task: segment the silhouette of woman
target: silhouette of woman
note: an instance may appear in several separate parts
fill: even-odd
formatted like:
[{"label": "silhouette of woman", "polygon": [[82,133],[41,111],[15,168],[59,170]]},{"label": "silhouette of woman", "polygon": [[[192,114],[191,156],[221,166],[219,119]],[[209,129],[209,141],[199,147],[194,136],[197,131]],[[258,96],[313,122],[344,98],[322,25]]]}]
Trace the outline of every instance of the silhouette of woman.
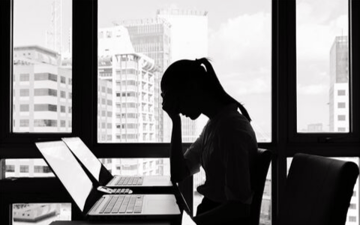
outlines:
[{"label": "silhouette of woman", "polygon": [[[250,124],[251,119],[243,105],[227,94],[221,85],[210,62],[207,58],[192,60],[179,60],[170,65],[165,72],[161,81],[161,88],[163,100],[163,110],[167,112],[173,123],[171,141],[171,150],[170,154],[171,166],[171,179],[175,182],[179,182],[188,176],[198,172],[202,166],[206,174],[206,182],[197,188],[198,192],[204,196],[202,202],[198,207],[196,216],[193,220],[198,224],[245,224],[250,214],[250,205],[252,201],[252,193],[250,181],[250,172],[254,158],[258,148],[255,134]],[[183,153],[182,149],[180,113],[195,121],[202,113],[209,118],[200,135],[194,143]]]}]

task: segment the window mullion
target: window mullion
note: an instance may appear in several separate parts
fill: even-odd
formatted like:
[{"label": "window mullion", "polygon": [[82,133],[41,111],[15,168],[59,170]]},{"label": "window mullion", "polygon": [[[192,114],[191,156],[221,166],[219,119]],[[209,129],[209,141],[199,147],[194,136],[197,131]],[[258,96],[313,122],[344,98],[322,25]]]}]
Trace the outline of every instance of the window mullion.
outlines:
[{"label": "window mullion", "polygon": [[360,57],[360,42],[359,44],[360,33],[358,27],[360,23],[360,2],[356,0],[349,0],[349,31],[350,55],[349,59],[350,59],[349,65],[350,77],[350,85],[351,90],[350,95],[350,114],[351,118],[350,131],[353,133],[358,143],[360,138],[360,121],[358,115],[360,115],[360,75],[359,77],[360,71],[360,67],[359,63]]}]

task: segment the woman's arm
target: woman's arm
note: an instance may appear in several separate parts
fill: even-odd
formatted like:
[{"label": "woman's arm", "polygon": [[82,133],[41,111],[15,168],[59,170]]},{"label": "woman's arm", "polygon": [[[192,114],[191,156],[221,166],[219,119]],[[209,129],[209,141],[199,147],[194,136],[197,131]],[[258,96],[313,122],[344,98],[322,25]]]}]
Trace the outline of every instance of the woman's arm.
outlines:
[{"label": "woman's arm", "polygon": [[175,114],[177,115],[171,115],[172,123],[173,123],[171,140],[170,163],[170,168],[171,178],[173,182],[179,182],[183,180],[185,178],[190,175],[190,174],[189,170],[185,161],[184,154],[182,150],[181,126],[181,119],[179,114]]}]

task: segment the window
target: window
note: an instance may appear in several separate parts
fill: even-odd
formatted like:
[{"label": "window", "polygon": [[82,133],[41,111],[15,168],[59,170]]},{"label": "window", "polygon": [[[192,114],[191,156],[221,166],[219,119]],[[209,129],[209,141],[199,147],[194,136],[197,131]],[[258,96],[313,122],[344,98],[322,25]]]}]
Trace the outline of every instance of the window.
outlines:
[{"label": "window", "polygon": [[[338,132],[337,126],[341,126],[335,120],[340,107],[337,107],[339,102],[349,102],[349,95],[347,94],[349,89],[349,66],[348,13],[348,0],[331,0],[331,4],[328,0],[319,0],[315,1],[307,0],[296,0],[296,24],[297,78],[297,131],[305,133],[312,132],[310,124],[322,124],[322,130],[316,132]],[[346,126],[348,130],[349,125],[348,120]],[[322,6],[329,4],[326,8]],[[340,95],[344,97],[339,98]]]},{"label": "window", "polygon": [[337,94],[338,92],[338,96],[345,96],[346,95],[346,91],[344,90],[338,90]]},{"label": "window", "polygon": [[346,104],[343,102],[339,102],[338,104],[338,108],[345,108]]},{"label": "window", "polygon": [[23,119],[21,119],[20,122],[20,127],[28,127],[29,125],[29,120]]},{"label": "window", "polygon": [[35,121],[34,119],[34,126],[37,127],[56,127],[57,125],[57,120],[40,120],[36,119]]},{"label": "window", "polygon": [[[58,115],[48,113],[56,112],[56,108],[60,106],[60,102],[64,99],[56,99],[58,92],[61,98],[66,98],[67,93],[72,91],[72,86],[66,84],[67,79],[70,83],[72,76],[72,0],[55,0],[53,1],[41,0],[36,1],[32,0],[13,0],[13,24],[12,65],[13,77],[18,76],[17,80],[12,84],[12,89],[14,93],[20,93],[20,97],[30,97],[22,100],[15,98],[12,103],[16,106],[12,112],[14,121],[12,125],[12,131],[16,133],[29,132],[33,133],[40,132],[58,132],[58,129],[52,129],[44,130],[40,124],[44,121],[58,120]],[[18,112],[20,103],[29,105],[29,113],[26,119],[29,120],[29,129],[25,131],[16,125],[25,116]],[[70,120],[73,114],[66,114],[66,120]],[[72,103],[71,101],[66,103],[69,107]],[[32,114],[32,108],[36,113]],[[65,132],[72,132],[70,129]],[[47,127],[53,127],[53,122],[52,125]]]},{"label": "window", "polygon": [[[271,7],[269,2],[264,1],[261,7],[256,10],[249,6],[236,2],[226,7],[225,11],[219,11],[217,6],[213,5],[208,9],[200,2],[194,2],[189,6],[182,6],[186,8],[198,8],[199,10],[160,8],[156,4],[148,7],[147,12],[148,18],[144,19],[144,13],[136,14],[135,6],[129,5],[116,7],[112,1],[99,1],[98,14],[98,59],[99,65],[98,82],[103,84],[105,79],[103,64],[105,57],[117,58],[118,63],[109,61],[107,65],[113,68],[105,73],[116,71],[112,80],[107,79],[119,88],[112,94],[106,96],[118,106],[112,109],[114,118],[128,110],[148,113],[153,119],[154,127],[147,136],[139,129],[136,142],[170,142],[171,120],[161,111],[161,97],[152,98],[151,96],[160,96],[160,82],[162,74],[171,63],[182,58],[210,57],[213,61],[213,65],[224,87],[232,96],[245,104],[252,117],[256,133],[260,142],[267,142],[271,141],[270,74],[270,56],[271,52],[270,39],[270,13]],[[194,141],[205,124],[207,119],[203,117],[196,121],[186,120],[183,126],[183,130],[187,137],[182,141],[187,142]],[[159,71],[153,71],[149,68],[141,67],[141,60],[149,60],[139,57],[138,53],[148,55],[151,60],[146,62],[159,68]],[[106,19],[113,7],[120,8],[113,16],[120,23],[115,27],[111,22]],[[135,119],[141,128],[146,121],[139,118],[126,118],[121,123],[133,123]],[[232,60],[242,62],[238,64],[227,60],[227,52],[231,52],[234,47],[242,49],[231,54]],[[232,30],[247,30],[246,35],[237,35],[242,38],[233,38]],[[134,51],[123,51],[115,46],[120,42]],[[235,75],[234,70],[243,75],[234,84],[231,77]],[[239,9],[232,11],[231,15],[222,14],[230,8]],[[97,96],[104,96],[105,88],[100,88]],[[191,30],[192,35],[186,36],[181,35],[187,32]],[[124,35],[129,36],[130,40],[121,39]],[[260,113],[260,107],[269,113]],[[133,101],[145,103],[142,105],[134,104]],[[134,12],[131,16],[126,13],[130,11]],[[164,23],[162,19],[166,20],[170,23]],[[98,102],[100,108],[103,102]],[[106,38],[99,38],[104,34]],[[178,1],[179,6],[184,4]],[[260,29],[251,29],[256,26]],[[222,18],[215,22],[216,18]],[[147,137],[146,141],[141,137]],[[162,40],[173,40],[168,42]]]},{"label": "window", "polygon": [[34,111],[47,111],[56,112],[57,110],[57,105],[45,104],[38,104],[34,105]]},{"label": "window", "polygon": [[345,121],[346,120],[346,116],[344,115],[338,115],[338,121]]},{"label": "window", "polygon": [[57,94],[57,90],[51,89],[34,89],[34,95],[37,96],[55,96],[56,98]]},{"label": "window", "polygon": [[356,222],[357,220],[355,216],[349,216],[348,219],[349,222]]},{"label": "window", "polygon": [[15,166],[13,165],[6,165],[6,172],[15,172]]},{"label": "window", "polygon": [[29,96],[29,90],[27,89],[20,89],[20,96],[25,96],[23,97]]},{"label": "window", "polygon": [[29,110],[29,105],[27,104],[21,104],[20,107],[20,111],[23,112],[28,112]]},{"label": "window", "polygon": [[21,173],[25,173],[29,172],[29,166],[25,165],[20,165],[20,171]]},{"label": "window", "polygon": [[57,81],[57,76],[56,74],[46,73],[35,73],[34,76],[34,80],[37,81],[49,80],[50,81]]},{"label": "window", "polygon": [[29,74],[20,74],[20,81],[29,81]]},{"label": "window", "polygon": [[[156,64],[161,62],[158,72],[143,71],[137,57],[144,54],[124,54],[109,58],[111,46],[105,47],[103,42],[95,37],[101,32],[109,43],[115,38],[121,39],[124,25],[128,27],[136,24],[125,24],[130,18],[133,23],[140,18],[153,18],[165,16],[167,5],[144,1],[140,16],[138,5],[117,3],[118,7],[106,0],[80,1],[62,0],[62,21],[62,48],[66,53],[54,50],[51,33],[52,25],[51,18],[53,1],[43,0],[2,0],[0,10],[0,22],[4,39],[1,51],[0,106],[0,150],[2,159],[19,161],[26,157],[35,158],[39,156],[34,150],[33,141],[42,138],[57,139],[69,135],[78,135],[86,141],[97,156],[104,158],[119,158],[139,160],[131,163],[121,163],[121,171],[143,170],[140,159],[148,159],[149,154],[168,158],[168,144],[171,134],[163,132],[172,125],[161,112],[161,101],[159,85],[161,73],[177,56],[193,58],[202,57],[198,55],[179,55],[179,50],[165,25],[160,23],[153,27],[139,26],[139,36],[150,31],[165,35],[153,37],[152,41],[163,45],[146,46],[129,34],[128,39],[136,44],[132,47],[136,53],[142,52]],[[359,39],[358,24],[360,13],[357,0],[309,0],[269,1],[257,0],[249,2],[235,1],[224,4],[214,1],[194,1],[178,1],[174,17],[190,9],[206,10],[208,19],[208,41],[206,50],[225,89],[235,98],[244,103],[253,119],[253,125],[259,140],[259,147],[272,149],[275,154],[264,192],[263,206],[260,219],[262,224],[271,224],[271,220],[277,221],[286,179],[286,159],[299,151],[330,156],[349,156],[358,158],[360,124],[359,120],[360,88],[359,53]],[[334,80],[334,87],[330,88],[330,73],[334,71],[330,64],[332,43],[337,43],[338,50],[348,49],[349,54],[339,54],[337,69],[348,72],[348,82],[346,75]],[[110,132],[101,129],[102,124],[111,124],[116,127],[128,124],[138,124],[140,129],[145,122],[153,125],[154,132],[145,134],[139,133],[129,133],[124,129],[115,128]],[[62,105],[71,108],[73,102],[75,106],[68,117],[60,113],[34,112],[35,117],[30,116],[36,104]],[[33,166],[29,168],[29,173],[20,173],[20,166],[1,164],[3,171],[9,170],[9,176],[22,176],[33,172]],[[194,177],[194,187],[188,187],[192,195],[185,194],[195,205],[200,198],[194,190],[201,180]],[[57,96],[58,92],[74,93],[72,101],[68,102]],[[355,213],[347,216],[348,222],[351,215],[352,224],[359,224],[357,203],[351,202],[356,205]],[[196,133],[185,134],[183,148],[187,148]],[[168,162],[159,162],[159,167],[145,172],[168,170]],[[121,94],[135,91],[137,101],[127,102],[128,97]],[[152,105],[148,113],[148,104],[141,110],[143,92],[145,104],[151,94]],[[75,128],[64,134],[60,121],[65,120],[67,126]],[[113,28],[116,21],[119,25],[109,38],[104,30]],[[8,224],[7,218],[11,216],[0,213],[0,224]],[[112,112],[103,118],[98,117],[97,111]],[[29,113],[21,112],[21,105],[29,105]],[[21,74],[29,74],[29,81],[21,81]],[[353,201],[359,202],[359,194],[354,191]],[[120,163],[108,169],[115,173]],[[321,38],[330,33],[335,34],[331,39]],[[321,112],[321,117],[308,113],[312,111]],[[46,89],[42,95],[38,95],[36,89]],[[345,121],[338,121],[338,115],[345,115]],[[112,68],[102,73],[100,66]],[[188,131],[192,124],[182,123]],[[62,85],[62,77],[66,77],[67,85]],[[41,182],[34,181],[33,186],[42,186]],[[122,103],[135,103],[134,108]],[[345,108],[340,108],[338,103],[345,103]],[[107,100],[111,100],[114,105],[107,105]],[[33,22],[42,18],[43,23]],[[34,166],[46,166],[37,162]],[[174,45],[169,55],[169,46]],[[119,62],[119,68],[112,69]],[[310,54],[314,50],[320,54]],[[73,57],[75,66],[71,66]],[[331,25],[334,29],[326,30]]]},{"label": "window", "polygon": [[338,127],[338,131],[341,132],[345,132],[346,130],[346,128],[344,127]]}]

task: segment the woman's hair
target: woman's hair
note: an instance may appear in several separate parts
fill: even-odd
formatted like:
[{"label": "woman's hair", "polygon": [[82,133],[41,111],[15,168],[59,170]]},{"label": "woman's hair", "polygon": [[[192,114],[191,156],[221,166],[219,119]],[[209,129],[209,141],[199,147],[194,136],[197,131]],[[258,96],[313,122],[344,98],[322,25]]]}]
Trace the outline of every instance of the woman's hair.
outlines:
[{"label": "woman's hair", "polygon": [[189,60],[185,59],[177,61],[171,64],[166,70],[162,78],[161,83],[161,89],[164,94],[169,91],[174,92],[183,92],[190,89],[200,88],[216,96],[223,102],[226,104],[231,103],[235,103],[238,107],[243,115],[247,118],[250,123],[251,119],[247,111],[243,105],[232,97],[225,91],[220,82],[210,62],[207,58],[202,58],[194,60]]}]

